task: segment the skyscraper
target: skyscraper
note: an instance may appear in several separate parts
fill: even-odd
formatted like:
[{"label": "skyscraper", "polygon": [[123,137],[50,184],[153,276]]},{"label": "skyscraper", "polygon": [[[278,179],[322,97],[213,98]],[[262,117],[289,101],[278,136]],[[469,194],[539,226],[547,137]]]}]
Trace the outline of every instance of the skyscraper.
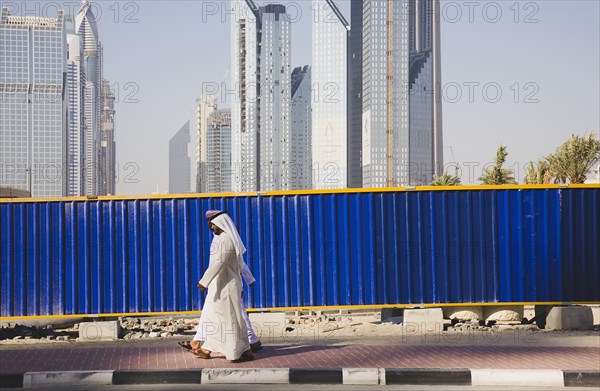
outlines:
[{"label": "skyscraper", "polygon": [[429,183],[435,173],[439,173],[442,166],[442,135],[441,122],[439,22],[435,20],[439,7],[439,0],[363,0],[362,31],[363,40],[362,145],[363,187],[420,185]]},{"label": "skyscraper", "polygon": [[351,9],[351,26],[348,51],[348,133],[348,161],[347,165],[348,169],[348,188],[362,188],[362,91],[362,85],[363,37],[362,33],[363,13],[363,5],[361,0],[352,0],[350,5]]},{"label": "skyscraper", "polygon": [[178,193],[188,193],[191,189],[191,160],[188,153],[188,149],[191,139],[190,135],[189,120],[180,129],[169,141],[169,193],[175,194]]},{"label": "skyscraper", "polygon": [[205,165],[206,169],[205,184],[206,188],[205,191],[210,193],[231,192],[231,112],[228,108],[214,111],[208,116],[206,130],[207,153]]},{"label": "skyscraper", "polygon": [[216,110],[217,106],[216,97],[210,94],[204,94],[202,97],[196,100],[195,123],[196,151],[196,192],[202,193],[207,192],[207,166],[208,154],[209,152],[207,148],[208,120],[209,116]]},{"label": "skyscraper", "polygon": [[291,21],[284,5],[270,4],[259,8],[260,32],[260,52],[259,135],[259,190],[289,190],[291,185],[289,167],[291,160],[291,131],[290,127],[291,115],[291,49],[290,45],[291,37]]},{"label": "skyscraper", "polygon": [[232,109],[231,117],[232,137],[233,191],[256,191],[259,187],[259,150],[258,143],[259,121],[259,104],[258,100],[260,83],[259,74],[259,33],[260,25],[258,7],[250,0],[232,0],[233,18],[231,26],[231,47],[232,75],[231,86],[236,91],[231,105]]},{"label": "skyscraper", "polygon": [[313,41],[312,62],[312,80],[314,91],[314,96],[312,118],[312,140],[313,188],[318,189],[343,188],[347,187],[348,163],[348,115],[347,60],[349,24],[332,0],[312,0],[312,9],[314,14],[312,26]]},{"label": "skyscraper", "polygon": [[7,8],[3,8],[0,23],[0,182],[3,186],[30,190],[33,197],[54,196],[63,196],[67,194],[66,165],[67,105],[65,101],[66,53],[66,39],[63,14],[60,10],[56,18],[47,18],[28,16],[12,16]]},{"label": "skyscraper", "polygon": [[290,133],[291,99],[291,73],[290,60],[291,22],[284,6],[277,4],[271,4],[258,8],[252,0],[233,0],[232,45],[232,84],[235,89],[235,98],[232,104],[232,156],[234,169],[233,190],[238,191],[248,191],[282,189],[289,189],[289,166],[291,158]]},{"label": "skyscraper", "polygon": [[101,95],[102,108],[101,117],[101,130],[99,148],[99,156],[98,173],[99,183],[98,194],[114,195],[116,190],[116,154],[115,131],[115,95],[110,86],[108,80],[103,80]]},{"label": "skyscraper", "polygon": [[103,75],[102,74],[102,47],[100,41],[95,17],[92,11],[92,7],[88,0],[82,0],[82,6],[75,18],[75,30],[81,41],[83,52],[86,76],[84,94],[84,106],[85,128],[83,147],[84,180],[83,189],[85,195],[98,195],[99,179],[97,173],[99,169],[99,150],[101,126],[101,113],[102,109],[101,96]]},{"label": "skyscraper", "polygon": [[80,37],[71,30],[67,35],[67,73],[68,119],[67,150],[67,172],[68,196],[80,196],[84,194],[84,190],[85,156],[83,152],[85,148],[86,123],[84,115],[85,93],[86,78],[83,48]]},{"label": "skyscraper", "polygon": [[311,73],[311,67],[307,65],[301,67],[297,67],[292,71],[291,82],[291,92],[292,96],[291,107],[291,151],[292,151],[289,177],[290,183],[290,190],[303,190],[312,188],[312,150],[311,146],[312,128],[312,96]]},{"label": "skyscraper", "polygon": [[215,95],[205,94],[197,100],[196,117],[196,191],[204,193],[232,192],[232,177],[233,171],[232,164],[231,109],[217,110],[217,101]]}]

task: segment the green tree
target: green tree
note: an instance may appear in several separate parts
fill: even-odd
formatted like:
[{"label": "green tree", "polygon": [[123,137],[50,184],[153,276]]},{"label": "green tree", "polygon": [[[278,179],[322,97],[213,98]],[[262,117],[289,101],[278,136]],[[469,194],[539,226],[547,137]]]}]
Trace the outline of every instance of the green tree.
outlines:
[{"label": "green tree", "polygon": [[514,177],[512,175],[512,171],[507,169],[503,169],[502,167],[505,163],[506,157],[508,154],[505,146],[501,145],[500,146],[497,151],[494,166],[490,169],[484,168],[483,175],[478,179],[484,183],[482,184],[491,185],[516,184]]},{"label": "green tree", "polygon": [[461,185],[461,182],[459,177],[457,176],[453,176],[446,173],[444,173],[444,174],[440,176],[434,175],[433,180],[430,185],[433,186],[454,186]]},{"label": "green tree", "polygon": [[524,180],[525,184],[549,184],[554,176],[550,168],[550,166],[547,160],[543,159],[538,161],[537,163],[530,161],[526,167],[526,172]]},{"label": "green tree", "polygon": [[555,152],[546,158],[547,161],[555,179],[555,183],[584,183],[590,170],[600,159],[600,140],[596,139],[595,134],[591,133],[586,136],[579,136],[572,134],[570,138],[557,148]]}]

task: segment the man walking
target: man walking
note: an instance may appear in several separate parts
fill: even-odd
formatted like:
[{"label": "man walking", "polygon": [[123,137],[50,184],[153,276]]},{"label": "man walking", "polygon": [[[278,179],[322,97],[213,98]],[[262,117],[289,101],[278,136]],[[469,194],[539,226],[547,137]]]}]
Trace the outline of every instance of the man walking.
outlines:
[{"label": "man walking", "polygon": [[[210,358],[210,351],[221,351],[229,360],[250,359],[254,356],[251,351],[243,350],[241,356],[239,350],[249,342],[253,352],[261,349],[261,343],[251,326],[242,298],[240,273],[249,286],[255,281],[254,277],[243,260],[243,255],[246,249],[233,222],[226,212],[212,210],[205,213],[210,228],[215,234],[211,247],[209,267],[198,284],[199,288],[203,290],[209,287],[196,335],[189,345],[181,345],[190,349],[192,353],[203,358]],[[242,329],[248,339],[244,345],[241,341],[226,343],[227,336],[231,340],[232,335],[240,333]],[[231,274],[237,272],[235,279]],[[231,350],[229,355],[225,350]],[[238,318],[241,314],[243,321]],[[229,307],[229,315],[226,308]]]}]

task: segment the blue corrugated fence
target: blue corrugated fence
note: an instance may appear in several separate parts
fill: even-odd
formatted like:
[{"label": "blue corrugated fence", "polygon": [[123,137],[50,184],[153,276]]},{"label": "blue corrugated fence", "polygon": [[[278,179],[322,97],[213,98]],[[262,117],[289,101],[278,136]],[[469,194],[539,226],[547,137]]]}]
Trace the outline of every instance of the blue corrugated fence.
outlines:
[{"label": "blue corrugated fence", "polygon": [[207,267],[212,235],[203,217],[206,209],[227,209],[236,223],[248,248],[246,260],[257,280],[254,287],[245,291],[248,306],[262,308],[427,303],[600,302],[600,248],[600,186],[558,188],[518,187],[451,190],[410,190],[359,192],[278,194],[207,197],[116,199],[16,200],[0,202],[0,278],[2,298],[0,312],[1,317],[53,315],[176,312],[200,310],[203,298],[195,284]]}]

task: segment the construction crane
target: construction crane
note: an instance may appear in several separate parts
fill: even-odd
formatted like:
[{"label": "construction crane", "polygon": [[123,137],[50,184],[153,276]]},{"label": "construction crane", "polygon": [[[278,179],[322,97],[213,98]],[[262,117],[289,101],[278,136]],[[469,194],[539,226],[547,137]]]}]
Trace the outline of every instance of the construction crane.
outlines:
[{"label": "construction crane", "polygon": [[[452,146],[447,146],[446,148],[450,149],[451,154],[452,158],[452,162],[454,163],[455,167],[455,171],[454,175],[457,176],[458,176],[459,166],[458,162],[455,157]],[[441,174],[445,174],[445,171],[444,173]]]}]

